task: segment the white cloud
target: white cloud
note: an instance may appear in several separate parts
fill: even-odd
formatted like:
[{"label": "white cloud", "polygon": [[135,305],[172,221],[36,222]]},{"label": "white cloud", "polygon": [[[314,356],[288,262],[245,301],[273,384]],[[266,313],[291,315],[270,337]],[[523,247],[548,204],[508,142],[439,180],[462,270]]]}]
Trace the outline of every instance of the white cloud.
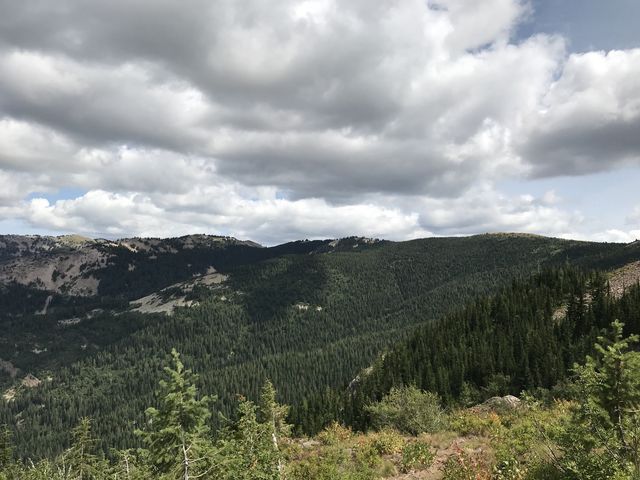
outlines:
[{"label": "white cloud", "polygon": [[625,231],[617,229],[611,229],[601,232],[597,232],[587,236],[585,239],[588,240],[606,242],[629,243],[640,239],[640,229]]},{"label": "white cloud", "polygon": [[[0,197],[1,215],[27,219],[36,227],[109,235],[144,234],[167,235],[197,230],[228,233],[269,242],[300,237],[357,234],[403,238],[419,235],[511,230],[566,235],[588,231],[583,214],[567,209],[561,189],[538,195],[503,195],[494,187],[501,179],[582,174],[640,163],[640,50],[566,54],[564,38],[544,34],[515,42],[513,32],[531,10],[527,2],[516,0],[355,1],[338,3],[334,0],[218,2],[199,0],[192,4],[135,0],[103,2],[48,1],[18,2],[0,0],[0,185],[6,186]],[[63,189],[88,192],[66,200],[30,199]]]},{"label": "white cloud", "polygon": [[639,225],[640,227],[640,205],[636,205],[626,218],[626,223],[629,225]]},{"label": "white cloud", "polygon": [[557,80],[549,86],[548,91],[541,101],[537,111],[526,119],[524,130],[518,133],[519,151],[533,167],[533,174],[540,176],[549,176],[565,174],[578,175],[607,170],[619,165],[640,165],[640,99],[640,49],[623,51],[597,52],[570,55],[563,65],[561,74]]},{"label": "white cloud", "polygon": [[63,231],[73,231],[95,235],[101,232],[110,236],[136,235],[149,236],[170,236],[198,232],[216,233],[221,231],[242,238],[252,238],[268,243],[275,243],[284,238],[290,240],[302,238],[323,238],[352,233],[398,239],[426,236],[431,233],[420,228],[417,221],[417,214],[406,214],[396,209],[367,204],[340,206],[332,206],[320,199],[308,199],[293,201],[275,198],[275,192],[262,192],[262,198],[247,199],[228,187],[199,189],[186,195],[174,196],[169,205],[163,195],[158,198],[137,194],[114,194],[99,190],[91,191],[80,197],[70,200],[59,200],[52,204],[44,198],[35,198],[25,205],[25,216],[33,225]]},{"label": "white cloud", "polygon": [[569,214],[531,195],[507,197],[486,186],[453,200],[419,197],[389,196],[371,196],[356,204],[332,204],[323,199],[309,198],[294,200],[282,198],[276,189],[263,187],[254,189],[227,182],[217,182],[209,186],[195,186],[189,191],[171,194],[159,193],[142,194],[138,193],[116,194],[95,189],[75,199],[51,202],[41,197],[24,204],[22,215],[36,227],[64,231],[75,231],[90,235],[105,234],[111,236],[135,235],[150,236],[170,236],[196,232],[221,233],[271,244],[302,238],[328,238],[355,234],[399,240],[434,235],[452,235],[492,231],[544,232],[558,236],[565,235],[583,220],[578,214]]}]

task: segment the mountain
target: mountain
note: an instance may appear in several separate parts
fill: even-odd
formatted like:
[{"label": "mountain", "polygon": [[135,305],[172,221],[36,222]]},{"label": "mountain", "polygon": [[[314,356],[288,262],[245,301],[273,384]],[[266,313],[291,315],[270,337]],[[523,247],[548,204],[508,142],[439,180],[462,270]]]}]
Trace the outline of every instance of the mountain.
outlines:
[{"label": "mountain", "polygon": [[323,422],[323,411],[313,411],[316,399],[329,389],[339,391],[384,351],[465,304],[549,268],[571,265],[583,269],[616,269],[640,259],[640,245],[580,242],[527,235],[496,234],[462,238],[435,238],[398,242],[351,237],[347,239],[302,241],[267,247],[226,237],[192,236],[170,239],[93,240],[77,237],[1,237],[0,262],[2,283],[0,326],[0,382],[6,399],[0,402],[0,421],[13,427],[19,452],[37,457],[58,452],[67,442],[66,432],[81,416],[92,416],[101,445],[122,448],[137,444],[131,427],[143,421],[144,408],[153,403],[153,393],[171,348],[176,348],[199,375],[203,390],[218,395],[217,409],[228,415],[235,410],[238,392],[254,399],[265,378],[271,378],[285,402],[291,404],[301,429],[313,429]]},{"label": "mountain", "polygon": [[[68,295],[89,296],[111,294],[128,294],[127,283],[110,286],[108,282],[111,276],[119,274],[121,269],[125,268],[132,273],[141,265],[146,265],[152,262],[156,264],[156,269],[166,269],[166,264],[171,263],[174,270],[167,279],[181,278],[200,272],[207,260],[198,258],[199,253],[204,255],[228,249],[234,251],[235,256],[240,256],[242,251],[260,249],[260,245],[250,241],[240,241],[233,238],[203,235],[191,235],[168,240],[155,238],[132,238],[113,241],[101,239],[92,239],[76,235],[68,235],[56,237],[3,235],[0,239],[0,283],[6,284],[12,282],[37,289]],[[163,279],[156,271],[149,276],[153,286],[162,284]],[[128,273],[127,277],[136,282],[136,289],[145,288],[139,285],[141,274]]]}]

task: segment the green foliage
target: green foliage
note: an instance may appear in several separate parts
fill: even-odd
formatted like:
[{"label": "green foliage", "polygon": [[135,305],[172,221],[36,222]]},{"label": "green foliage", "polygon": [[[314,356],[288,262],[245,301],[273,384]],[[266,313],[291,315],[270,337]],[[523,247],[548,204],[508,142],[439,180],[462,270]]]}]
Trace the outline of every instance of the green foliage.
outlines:
[{"label": "green foliage", "polygon": [[504,430],[504,426],[499,415],[494,412],[482,412],[462,410],[453,412],[450,416],[450,425],[453,430],[465,436],[470,435],[493,437],[498,437]]},{"label": "green foliage", "polygon": [[190,370],[184,368],[179,355],[174,349],[172,353],[174,368],[165,367],[165,372],[168,378],[160,382],[160,405],[157,409],[152,407],[147,410],[148,421],[147,430],[138,431],[149,451],[149,459],[155,473],[166,475],[166,478],[185,479],[204,475],[210,468],[208,456],[213,452],[207,435],[208,431],[207,421],[210,415],[209,407],[210,399],[206,396],[199,399],[195,383],[196,377]]},{"label": "green foliage", "polygon": [[[185,249],[178,240],[166,240],[162,249],[131,251],[125,248],[109,249],[109,262],[100,273],[100,295],[85,298],[54,295],[48,315],[28,314],[43,306],[48,293],[28,288],[10,288],[0,297],[12,314],[0,315],[0,357],[45,381],[36,389],[19,388],[15,401],[0,405],[0,423],[7,423],[14,432],[17,456],[37,458],[56,455],[69,444],[64,432],[84,416],[92,416],[99,450],[123,449],[141,446],[132,426],[145,424],[143,411],[151,402],[169,348],[176,347],[199,373],[202,388],[219,394],[215,407],[227,417],[234,417],[238,392],[257,402],[264,380],[271,379],[285,403],[292,405],[289,420],[299,432],[316,433],[334,419],[362,430],[370,425],[362,406],[381,399],[392,387],[413,384],[426,391],[437,392],[448,405],[459,396],[465,381],[472,393],[480,392],[494,374],[510,375],[510,392],[538,385],[550,388],[574,361],[581,360],[591,344],[562,339],[546,347],[547,331],[537,341],[530,303],[523,305],[522,291],[494,313],[496,323],[480,316],[477,323],[467,318],[456,328],[460,315],[436,320],[480,295],[495,292],[512,281],[548,266],[576,263],[606,267],[638,256],[638,249],[614,244],[593,244],[519,235],[484,235],[467,238],[434,239],[366,244],[350,238],[331,248],[328,241],[299,242],[268,248],[217,242]],[[200,304],[195,308],[177,310],[171,318],[129,312],[116,316],[131,300],[204,272],[212,266],[230,278],[219,290],[191,292]],[[344,395],[345,388],[357,372],[371,365],[380,353],[400,341],[403,348],[392,348],[381,369],[361,382],[353,396]],[[505,321],[505,313],[526,326],[518,330]],[[80,323],[60,327],[58,320],[82,318]],[[13,381],[0,372],[0,383],[7,389]],[[217,415],[208,422],[213,429],[220,426]],[[490,331],[507,323],[504,335]],[[565,277],[562,296],[568,291],[571,280]],[[415,328],[427,331],[414,339]],[[631,330],[638,326],[623,318]],[[16,428],[18,414],[24,428]],[[435,351],[424,352],[425,344]]]},{"label": "green foliage", "polygon": [[11,431],[9,429],[6,425],[0,425],[0,471],[8,467],[13,461],[13,448]]},{"label": "green foliage", "polygon": [[239,405],[239,418],[234,428],[223,433],[220,443],[221,463],[215,471],[215,478],[233,480],[276,480],[281,478],[282,464],[282,456],[278,447],[273,442],[273,425],[270,421],[262,424],[257,417],[257,406],[251,402],[243,399]]},{"label": "green foliage", "polygon": [[612,330],[608,338],[599,337],[596,346],[596,356],[588,356],[584,366],[576,366],[577,405],[570,420],[559,437],[562,454],[557,463],[567,478],[583,479],[610,478],[626,479],[639,478],[640,471],[640,353],[631,348],[638,340],[637,334],[623,338],[623,324],[615,320],[611,325]]},{"label": "green foliage", "polygon": [[350,439],[354,435],[350,428],[345,427],[334,421],[329,425],[321,432],[316,436],[323,444],[328,445],[334,445],[344,443]]},{"label": "green foliage", "polygon": [[115,451],[111,451],[114,461],[109,470],[111,476],[115,479],[120,480],[152,480],[151,470],[148,466],[149,458],[148,451],[144,450],[129,450]]},{"label": "green foliage", "polygon": [[349,449],[344,444],[332,445],[325,448],[304,459],[291,464],[288,469],[286,476],[287,480],[374,480],[380,478],[379,470],[383,466],[379,456],[367,442],[363,444],[354,446]]},{"label": "green foliage", "polygon": [[430,467],[435,459],[435,455],[430,445],[423,441],[418,440],[406,443],[402,450],[402,457],[400,467],[400,469],[404,474],[415,470],[422,470]]},{"label": "green foliage", "polygon": [[[622,298],[616,300],[607,294],[606,277],[598,272],[583,272],[567,267],[542,272],[527,281],[517,281],[497,294],[479,299],[437,321],[422,326],[409,338],[400,342],[382,356],[360,380],[355,393],[351,395],[344,408],[352,425],[357,428],[366,428],[371,422],[365,406],[373,401],[378,401],[394,387],[412,384],[423,390],[438,393],[446,405],[479,402],[493,395],[508,393],[518,395],[524,390],[543,388],[551,391],[568,377],[573,364],[594,351],[593,344],[601,330],[617,317],[625,321],[629,332],[640,332],[640,287],[630,287]],[[566,314],[562,316],[563,306],[568,304]]]},{"label": "green foliage", "polygon": [[496,480],[524,480],[526,477],[526,469],[521,464],[517,457],[511,457],[513,458],[504,459],[497,464],[494,468],[492,478]]},{"label": "green foliage", "polygon": [[91,421],[87,418],[83,418],[77,426],[72,430],[72,442],[71,447],[63,454],[63,469],[67,478],[77,480],[94,480],[100,477],[105,468],[104,462],[95,454],[96,441],[91,432]]},{"label": "green foliage", "polygon": [[284,421],[287,408],[275,402],[276,392],[270,383],[265,384],[260,407],[243,398],[238,407],[238,419],[213,437],[206,423],[210,414],[208,397],[199,398],[195,383],[197,378],[182,362],[178,353],[172,350],[173,366],[165,368],[166,379],[160,381],[159,407],[147,409],[149,421],[145,430],[139,432],[147,449],[111,451],[111,462],[96,453],[96,441],[92,434],[90,421],[85,418],[73,429],[71,446],[59,456],[37,462],[14,462],[10,455],[11,448],[8,434],[0,436],[0,446],[4,445],[0,475],[0,480],[192,480],[201,478],[223,480],[279,480],[284,478],[285,458],[280,446],[287,438],[289,427]]},{"label": "green foliage", "polygon": [[394,428],[400,431],[415,435],[425,432],[436,432],[445,427],[446,417],[440,403],[438,396],[430,392],[424,392],[413,386],[394,388],[379,402],[367,406],[366,410],[371,417],[373,423],[377,428],[388,427]]},{"label": "green foliage", "polygon": [[399,432],[390,428],[385,428],[370,435],[369,442],[374,451],[381,455],[389,455],[401,452],[404,446],[405,442]]},{"label": "green foliage", "polygon": [[[92,416],[98,452],[141,447],[141,438],[133,435],[134,427],[145,424],[144,410],[151,402],[168,350],[175,345],[199,374],[202,389],[219,394],[214,408],[230,419],[237,418],[237,392],[256,402],[266,378],[272,379],[283,401],[292,405],[288,421],[296,425],[296,433],[315,433],[334,420],[362,430],[372,425],[362,406],[378,401],[394,387],[413,384],[423,390],[437,393],[446,405],[478,402],[491,392],[514,392],[539,386],[552,390],[574,363],[588,354],[599,329],[617,316],[626,322],[629,332],[640,331],[640,320],[634,319],[640,295],[636,291],[615,302],[606,295],[606,278],[574,271],[569,265],[608,267],[639,258],[637,246],[575,242],[531,236],[483,235],[475,237],[366,244],[351,239],[331,248],[328,241],[300,242],[269,248],[257,248],[246,245],[182,248],[179,242],[168,241],[164,252],[133,252],[124,248],[114,249],[105,269],[100,274],[100,296],[83,298],[55,294],[48,315],[32,315],[44,304],[48,293],[25,287],[8,286],[0,296],[7,308],[0,317],[0,356],[25,372],[33,372],[44,382],[36,389],[19,388],[14,402],[0,402],[0,423],[7,423],[13,431],[16,457],[52,458],[70,445],[65,433],[83,416]],[[217,291],[198,290],[190,297],[199,300],[198,307],[177,310],[172,317],[119,312],[133,299],[204,272],[212,266],[230,277]],[[567,303],[567,321],[553,321],[553,310]],[[374,363],[377,367],[347,389],[356,374]],[[0,383],[4,389],[19,382],[0,372]],[[214,430],[223,425],[214,414],[206,424]],[[60,326],[58,320],[82,318],[81,323]],[[532,280],[509,283],[537,271],[542,272]],[[454,311],[478,296],[483,296],[462,311]]]}]

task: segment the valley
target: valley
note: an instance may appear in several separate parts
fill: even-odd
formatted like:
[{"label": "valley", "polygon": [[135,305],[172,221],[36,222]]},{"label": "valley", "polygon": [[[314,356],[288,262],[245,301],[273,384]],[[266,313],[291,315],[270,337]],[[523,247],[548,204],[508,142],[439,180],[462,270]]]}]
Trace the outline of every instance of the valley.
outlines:
[{"label": "valley", "polygon": [[[144,409],[155,402],[158,382],[173,348],[180,352],[185,363],[199,374],[198,389],[216,395],[212,409],[230,420],[237,418],[238,394],[256,401],[266,380],[274,383],[280,401],[291,406],[288,417],[296,435],[316,435],[336,421],[357,431],[369,431],[373,422],[366,409],[395,388],[410,385],[438,394],[445,407],[469,406],[493,395],[518,394],[522,391],[550,392],[568,378],[571,365],[589,354],[598,334],[616,317],[626,323],[629,332],[640,331],[637,292],[630,297],[640,278],[638,245],[579,242],[526,235],[498,234],[459,238],[437,238],[399,242],[347,238],[338,240],[292,242],[271,248],[227,238],[199,236],[163,240],[138,239],[113,242],[59,238],[4,239],[2,301],[0,349],[1,371],[0,423],[10,426],[17,455],[38,458],[54,457],[69,445],[68,433],[82,418],[90,417],[98,450],[127,449],[141,444],[134,430],[145,422]],[[209,423],[216,430],[225,423],[214,415]],[[92,289],[80,288],[90,276]],[[22,272],[37,264],[29,277]]]}]

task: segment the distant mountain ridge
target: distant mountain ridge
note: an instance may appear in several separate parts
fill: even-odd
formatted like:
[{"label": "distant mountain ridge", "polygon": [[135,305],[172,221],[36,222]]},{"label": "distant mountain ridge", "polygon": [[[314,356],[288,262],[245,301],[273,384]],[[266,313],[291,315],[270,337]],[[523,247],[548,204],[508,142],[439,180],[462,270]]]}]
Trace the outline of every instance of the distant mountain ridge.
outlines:
[{"label": "distant mountain ridge", "polygon": [[207,249],[217,249],[229,246],[244,246],[254,248],[263,248],[255,242],[238,240],[232,237],[204,235],[198,234],[166,239],[133,237],[116,240],[94,239],[77,235],[48,236],[26,235],[0,235],[0,282],[5,284],[13,282],[35,288],[63,294],[87,296],[98,294],[102,272],[115,265],[125,249],[132,257],[131,268],[135,268],[136,257],[144,257],[150,260],[158,259],[158,255],[175,254],[182,250]]},{"label": "distant mountain ridge", "polygon": [[[100,284],[109,269],[119,269],[124,258],[130,262],[125,267],[131,272],[142,262],[159,261],[160,265],[168,256],[185,257],[185,265],[194,266],[193,255],[183,253],[199,252],[201,257],[222,250],[234,250],[229,253],[237,258],[232,263],[242,263],[241,257],[250,249],[265,249],[260,253],[253,252],[248,258],[259,260],[284,253],[324,253],[357,248],[362,245],[371,245],[381,241],[360,237],[350,237],[344,239],[294,242],[268,248],[250,240],[239,240],[234,237],[196,234],[172,238],[148,238],[136,237],[113,240],[86,237],[72,234],[57,236],[19,235],[0,235],[0,284],[17,283],[29,287],[61,294],[87,296],[102,294]],[[177,275],[173,280],[184,281],[192,275],[205,272],[209,268],[218,268],[214,264],[206,265],[206,259],[199,258],[192,271]],[[212,255],[212,262],[219,259],[219,255]]]}]

